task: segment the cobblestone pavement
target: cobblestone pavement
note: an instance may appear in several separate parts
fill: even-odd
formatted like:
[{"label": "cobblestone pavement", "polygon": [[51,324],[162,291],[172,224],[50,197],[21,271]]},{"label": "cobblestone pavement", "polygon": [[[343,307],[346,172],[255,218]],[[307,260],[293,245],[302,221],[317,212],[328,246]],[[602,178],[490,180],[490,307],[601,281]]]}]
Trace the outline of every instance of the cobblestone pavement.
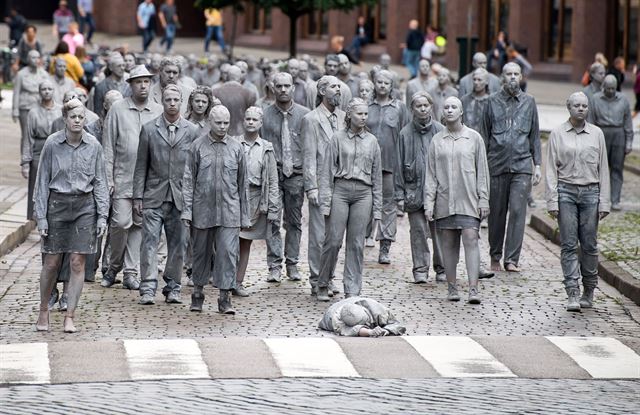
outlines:
[{"label": "cobblestone pavement", "polygon": [[636,381],[523,380],[454,379],[404,380],[340,379],[329,380],[301,379],[284,380],[247,379],[243,380],[195,380],[103,383],[39,386],[16,386],[0,389],[0,413],[16,415],[27,414],[170,414],[196,413],[261,414],[417,414],[421,413],[456,414],[463,413],[488,414],[639,414],[640,408],[637,398],[640,394],[640,383]]}]

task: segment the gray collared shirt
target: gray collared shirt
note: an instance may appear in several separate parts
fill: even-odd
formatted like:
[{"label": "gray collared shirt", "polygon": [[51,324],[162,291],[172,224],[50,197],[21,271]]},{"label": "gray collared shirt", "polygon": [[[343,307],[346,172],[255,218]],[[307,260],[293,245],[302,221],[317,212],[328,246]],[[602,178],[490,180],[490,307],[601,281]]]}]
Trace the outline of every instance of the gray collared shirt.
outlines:
[{"label": "gray collared shirt", "polygon": [[[261,214],[267,214],[269,220],[277,220],[280,210],[278,179],[277,169],[272,144],[259,137],[251,144],[244,140],[244,136],[237,137],[242,145],[245,155],[245,159],[247,167],[247,180],[249,188],[249,210],[251,217],[253,226]],[[253,197],[253,195],[259,195],[259,197]]]},{"label": "gray collared shirt", "polygon": [[371,133],[377,138],[380,148],[382,160],[382,172],[395,172],[397,168],[397,144],[400,131],[408,122],[410,118],[405,104],[396,99],[391,99],[386,105],[380,105],[375,99],[369,106],[369,112],[367,122],[367,126]]},{"label": "gray collared shirt", "polygon": [[108,113],[103,126],[103,145],[108,186],[114,188],[113,198],[133,198],[133,177],[136,163],[140,132],[143,125],[159,116],[163,111],[163,107],[149,100],[143,109],[139,110],[130,96],[114,103]]},{"label": "gray collared shirt", "polygon": [[484,111],[488,101],[489,96],[487,93],[481,97],[476,97],[472,93],[461,97],[460,99],[463,106],[463,123],[468,127],[477,131],[480,131],[482,123]]},{"label": "gray collared shirt", "polygon": [[599,212],[610,212],[610,181],[605,139],[602,130],[593,124],[586,123],[582,130],[577,131],[570,122],[566,121],[552,131],[549,137],[546,170],[546,190],[547,210],[552,211],[558,211],[558,195],[557,186],[559,182],[577,185],[599,184],[600,190]]},{"label": "gray collared shirt", "polygon": [[380,219],[382,212],[382,176],[380,148],[375,137],[366,131],[355,135],[351,130],[337,132],[333,135],[329,148],[329,156],[325,158],[325,165],[319,175],[320,209],[324,215],[329,215],[331,206],[334,179],[357,180],[372,187],[373,197],[373,219]]},{"label": "gray collared shirt", "polygon": [[226,227],[246,228],[250,226],[250,221],[248,201],[247,169],[244,149],[240,142],[227,135],[221,140],[214,140],[208,133],[194,141],[188,153],[182,182],[183,196],[183,206],[182,219],[191,220],[193,227],[200,229],[210,228],[219,226]]},{"label": "gray collared shirt", "polygon": [[504,89],[489,97],[482,120],[482,124],[479,132],[486,142],[486,152],[491,176],[507,173],[514,173],[533,174],[533,165],[541,166],[541,151],[538,114],[535,100],[531,95],[521,92],[516,97],[509,95]]},{"label": "gray collared shirt", "polygon": [[[293,174],[302,174],[303,158],[303,145],[301,135],[302,119],[310,110],[292,101],[291,107],[287,111],[288,117],[288,125],[290,132],[291,148],[291,152],[293,160]],[[263,126],[261,127],[260,136],[264,139],[272,143],[277,164],[278,170],[282,170],[282,139],[281,130],[283,119],[283,112],[275,103],[264,110],[263,121]]]},{"label": "gray collared shirt", "polygon": [[483,139],[477,132],[463,125],[463,130],[455,135],[445,128],[433,137],[429,148],[427,162],[427,173],[425,183],[425,210],[433,212],[435,220],[457,214],[466,215],[479,218],[479,208],[489,208],[489,174]]},{"label": "gray collared shirt", "polygon": [[37,139],[44,140],[56,131],[53,128],[54,121],[62,116],[61,105],[55,104],[50,108],[46,108],[38,104],[29,111],[27,119],[28,139],[22,142],[21,155],[21,164],[30,163],[33,159],[33,142]]},{"label": "gray collared shirt", "polygon": [[40,67],[37,68],[35,72],[32,72],[31,68],[25,67],[18,71],[14,80],[12,108],[12,115],[15,117],[19,116],[19,110],[28,110],[35,107],[39,101],[39,85],[44,81],[51,79],[45,70]]},{"label": "gray collared shirt", "polygon": [[105,225],[109,209],[109,196],[106,181],[102,146],[94,137],[83,131],[80,144],[76,147],[69,144],[66,139],[66,131],[62,130],[51,135],[47,140],[42,150],[34,192],[34,213],[39,229],[47,228],[47,215],[48,201],[50,192],[54,192],[73,195],[79,195],[93,192],[99,219]]},{"label": "gray collared shirt", "polygon": [[624,131],[625,143],[626,147],[630,148],[633,140],[633,128],[629,103],[626,97],[618,91],[613,98],[606,97],[603,92],[599,92],[593,95],[593,99],[589,103],[593,106],[589,110],[589,121],[601,128],[619,128]]},{"label": "gray collared shirt", "polygon": [[427,165],[427,155],[429,147],[434,136],[444,128],[438,121],[432,121],[425,125],[418,124],[414,121],[408,124],[401,130],[399,140],[399,155],[400,169],[399,174],[394,175],[395,200],[404,202],[405,211],[412,212],[424,209],[424,183]]}]

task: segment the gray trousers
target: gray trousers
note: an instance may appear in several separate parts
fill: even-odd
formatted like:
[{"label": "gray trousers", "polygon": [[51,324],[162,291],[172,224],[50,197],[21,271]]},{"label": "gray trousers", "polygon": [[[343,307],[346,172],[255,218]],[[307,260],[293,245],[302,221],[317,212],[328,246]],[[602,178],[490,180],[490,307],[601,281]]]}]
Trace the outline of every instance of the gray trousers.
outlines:
[{"label": "gray trousers", "polygon": [[267,248],[267,261],[269,269],[282,268],[283,257],[281,229],[281,223],[286,232],[284,247],[284,252],[285,262],[287,266],[295,265],[299,262],[300,244],[302,233],[302,208],[304,200],[304,193],[303,176],[300,174],[295,174],[290,177],[279,180],[279,187],[280,199],[283,203],[283,208],[284,218],[279,217],[278,220],[271,222],[271,231],[266,240]]},{"label": "gray trousers", "polygon": [[115,275],[123,269],[124,275],[138,275],[140,260],[140,250],[142,238],[142,218],[133,211],[133,199],[113,199],[109,235],[110,250],[109,265],[109,272]]},{"label": "gray trousers", "polygon": [[328,287],[330,280],[334,274],[344,235],[346,230],[346,245],[345,262],[343,276],[344,290],[345,294],[359,295],[362,287],[363,255],[367,225],[369,221],[373,197],[371,187],[358,180],[337,179],[335,182],[330,215],[326,219],[326,233],[322,252],[320,273],[318,281],[318,287]]},{"label": "gray trousers", "polygon": [[603,127],[602,128],[605,138],[610,175],[611,201],[612,204],[616,204],[620,203],[622,184],[623,186],[623,175],[625,155],[625,137],[623,128]]},{"label": "gray trousers", "polygon": [[[488,238],[490,246],[490,254],[492,261],[499,262],[503,256],[503,243],[504,245],[504,264],[510,263],[518,266],[526,223],[527,198],[531,190],[531,174],[510,173],[490,177],[490,213],[488,219]],[[507,226],[507,213],[510,219]],[[505,228],[506,230],[506,243],[505,240]]]},{"label": "gray trousers", "polygon": [[[579,287],[580,277],[581,275],[584,287],[594,288],[597,286],[598,262],[597,233],[599,220],[599,184],[583,185],[575,185],[558,182],[558,197],[559,209],[558,220],[561,243],[561,264],[564,276],[564,284],[567,289]],[[580,247],[580,253],[578,253],[578,243]]]},{"label": "gray trousers", "polygon": [[308,241],[308,258],[310,273],[310,284],[313,286],[317,285],[317,282],[321,266],[321,258],[323,245],[325,234],[325,218],[322,214],[319,206],[315,206],[310,203],[308,205],[309,217],[308,232],[309,230]]},{"label": "gray trousers", "polygon": [[397,218],[397,205],[394,199],[394,184],[393,173],[383,171],[382,178],[382,189],[383,197],[382,216],[381,221],[379,221],[376,240],[395,241],[395,238],[397,230],[396,224]]},{"label": "gray trousers", "polygon": [[433,268],[436,273],[444,273],[444,268],[441,257],[441,251],[434,220],[430,222],[425,218],[424,211],[421,210],[416,212],[409,212],[408,216],[410,227],[410,235],[411,251],[413,263],[413,276],[417,279],[422,277],[427,278],[430,264],[430,252],[428,244],[428,238],[431,237],[433,246]]},{"label": "gray trousers", "polygon": [[239,238],[240,228],[219,226],[205,229],[192,228],[192,243],[193,251],[192,255],[193,267],[192,279],[195,285],[200,286],[206,286],[213,271],[213,285],[221,290],[230,290],[236,288],[236,281],[237,265],[239,257]]},{"label": "gray trousers", "polygon": [[155,295],[158,283],[158,251],[163,226],[166,234],[168,255],[163,275],[163,279],[166,284],[162,291],[165,296],[173,291],[180,292],[182,271],[186,246],[186,229],[180,218],[181,212],[173,202],[164,202],[160,207],[143,210],[143,220],[142,241],[140,259],[140,274],[141,278],[140,289],[140,295],[149,294]]},{"label": "gray trousers", "polygon": [[19,123],[20,127],[21,135],[20,149],[23,150],[25,143],[29,141],[28,132],[28,117],[29,109],[20,109],[18,119],[19,117]]}]

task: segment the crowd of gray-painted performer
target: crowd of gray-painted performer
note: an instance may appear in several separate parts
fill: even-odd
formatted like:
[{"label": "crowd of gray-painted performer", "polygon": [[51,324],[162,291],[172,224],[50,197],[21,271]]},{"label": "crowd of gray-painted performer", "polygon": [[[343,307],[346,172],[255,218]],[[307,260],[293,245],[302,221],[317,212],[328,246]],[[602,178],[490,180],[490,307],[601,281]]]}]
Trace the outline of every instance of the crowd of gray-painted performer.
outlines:
[{"label": "crowd of gray-painted performer", "polygon": [[[448,69],[422,58],[417,75],[401,90],[401,77],[390,69],[388,54],[369,72],[355,73],[345,55],[327,55],[322,69],[306,55],[278,63],[252,57],[234,61],[212,55],[204,61],[194,57],[110,53],[89,94],[66,76],[66,61],[55,59],[52,76],[42,69],[40,53],[33,51],[15,79],[13,117],[20,122],[22,174],[29,182],[28,218],[35,220],[41,237],[43,260],[37,330],[49,329],[49,312],[57,301],[65,313],[64,332],[75,332],[74,318],[84,281],[94,281],[98,268],[102,271],[101,287],[109,288],[122,281],[122,287],[139,291],[141,305],[155,304],[160,272],[166,304],[181,303],[185,285],[191,292],[190,311],[203,311],[206,285],[211,284],[219,290],[218,311],[235,315],[232,298],[253,295],[243,284],[253,240],[266,240],[267,252],[263,276],[269,282],[302,280],[300,249],[304,199],[308,199],[308,271],[311,296],[326,302],[343,290],[346,299],[329,308],[320,327],[347,335],[377,336],[404,332],[391,313],[372,299],[361,299],[364,273],[364,250],[379,241],[378,263],[389,264],[399,216],[408,214],[414,282],[427,283],[432,268],[437,282],[446,282],[448,301],[461,300],[456,273],[462,239],[468,280],[468,304],[481,303],[478,279],[492,277],[496,271],[519,272],[528,196],[542,178],[542,158],[537,108],[533,96],[521,91],[522,71],[516,63],[506,63],[499,78],[486,70],[487,58],[482,52],[473,56],[473,71],[455,83]],[[628,101],[616,89],[618,82],[597,63],[590,68],[591,85],[567,98],[568,120],[551,132],[546,167],[547,210],[558,219],[562,243],[561,261],[570,312],[591,307],[597,280],[597,226],[611,208],[619,209],[624,156],[630,151],[633,137]],[[488,219],[490,271],[482,268],[478,241],[481,222]],[[344,238],[346,246],[342,288],[333,281]],[[164,268],[159,267],[159,255],[167,256]],[[164,238],[167,252],[158,253]],[[64,282],[61,296],[55,283]]]}]

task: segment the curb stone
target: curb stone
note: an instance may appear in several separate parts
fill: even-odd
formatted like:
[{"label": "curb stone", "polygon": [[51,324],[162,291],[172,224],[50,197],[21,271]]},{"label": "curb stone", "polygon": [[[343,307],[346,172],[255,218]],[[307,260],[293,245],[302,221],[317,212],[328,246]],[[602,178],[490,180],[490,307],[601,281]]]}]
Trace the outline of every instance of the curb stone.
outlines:
[{"label": "curb stone", "polygon": [[[640,305],[640,282],[631,275],[630,273],[623,269],[616,263],[607,259],[603,255],[599,254],[598,272],[600,277],[638,305]],[[560,240],[559,231],[556,222],[544,214],[539,212],[532,212],[529,226],[557,245],[560,245]]]}]

